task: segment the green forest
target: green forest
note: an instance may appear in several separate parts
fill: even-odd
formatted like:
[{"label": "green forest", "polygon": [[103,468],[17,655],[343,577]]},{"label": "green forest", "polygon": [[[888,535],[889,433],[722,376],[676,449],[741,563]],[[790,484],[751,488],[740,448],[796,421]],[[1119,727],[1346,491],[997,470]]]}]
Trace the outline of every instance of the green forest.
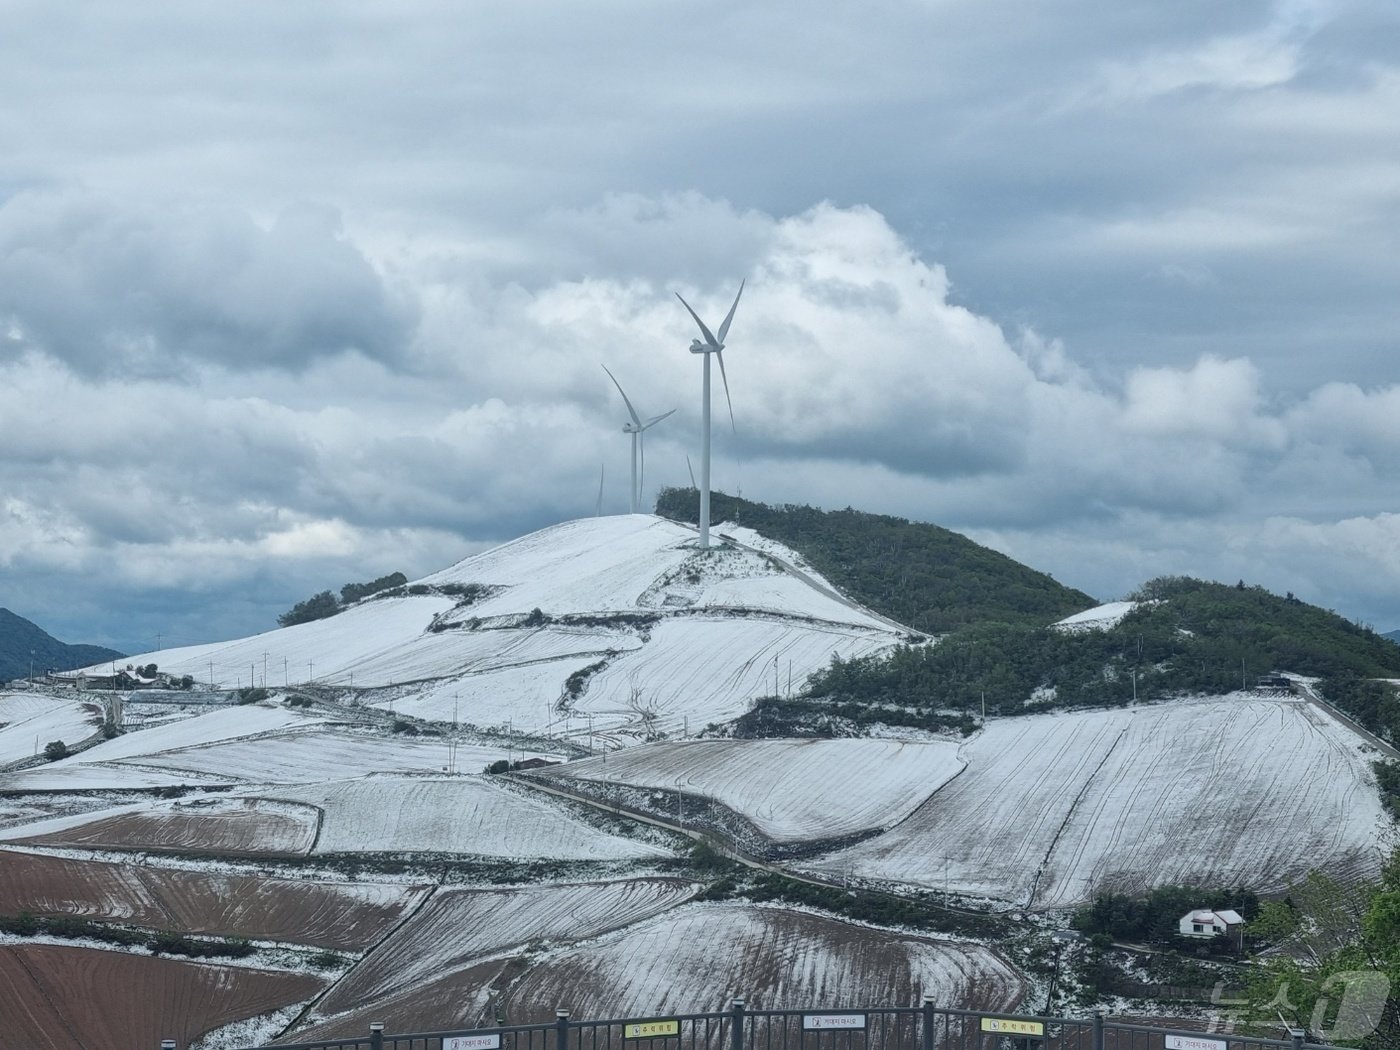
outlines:
[{"label": "green forest", "polygon": [[1280,670],[1321,678],[1321,693],[1371,731],[1390,741],[1400,740],[1400,700],[1394,687],[1372,679],[1400,676],[1400,646],[1329,611],[1255,587],[1171,576],[1151,581],[1132,597],[1141,603],[1113,629],[1072,632],[1022,623],[984,622],[954,630],[934,645],[906,645],[886,654],[834,663],[809,679],[799,697],[763,699],[740,723],[740,732],[762,736],[781,732],[842,731],[842,726],[882,723],[970,731],[981,714],[1009,714],[1068,707],[1115,706],[1191,693],[1218,694],[1256,686],[1261,677]]}]

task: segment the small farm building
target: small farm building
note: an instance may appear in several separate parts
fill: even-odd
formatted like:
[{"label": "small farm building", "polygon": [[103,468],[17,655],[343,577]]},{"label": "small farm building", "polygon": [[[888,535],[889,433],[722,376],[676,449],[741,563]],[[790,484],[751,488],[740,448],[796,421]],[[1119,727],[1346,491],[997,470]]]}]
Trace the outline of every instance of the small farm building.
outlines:
[{"label": "small farm building", "polygon": [[1198,909],[1187,913],[1179,921],[1179,932],[1182,936],[1207,939],[1222,936],[1227,938],[1238,946],[1242,943],[1244,920],[1235,910],[1214,910]]}]

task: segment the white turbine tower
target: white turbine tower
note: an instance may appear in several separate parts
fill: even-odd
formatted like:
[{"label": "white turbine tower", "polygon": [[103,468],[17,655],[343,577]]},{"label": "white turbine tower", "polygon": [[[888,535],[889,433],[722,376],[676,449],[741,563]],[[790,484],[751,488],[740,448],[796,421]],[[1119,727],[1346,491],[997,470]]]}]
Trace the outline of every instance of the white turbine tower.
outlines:
[{"label": "white turbine tower", "polygon": [[709,548],[709,537],[711,458],[710,453],[710,402],[711,398],[710,355],[714,355],[719,362],[732,428],[734,424],[732,408],[722,356],[725,346],[724,342],[744,287],[742,282],[735,299],[716,336],[704,323],[680,295],[675,293],[702,331],[704,342],[694,338],[689,348],[691,353],[704,355],[702,406],[702,459],[699,520],[701,550]]},{"label": "white turbine tower", "polygon": [[641,476],[644,480],[644,432],[674,413],[675,409],[643,421],[614,376],[606,366],[602,366],[614,383],[622,397],[632,420],[623,426],[623,432],[631,435],[631,487],[630,510],[633,514],[637,513],[640,501],[641,485],[639,481],[638,464],[639,447],[641,455]]}]

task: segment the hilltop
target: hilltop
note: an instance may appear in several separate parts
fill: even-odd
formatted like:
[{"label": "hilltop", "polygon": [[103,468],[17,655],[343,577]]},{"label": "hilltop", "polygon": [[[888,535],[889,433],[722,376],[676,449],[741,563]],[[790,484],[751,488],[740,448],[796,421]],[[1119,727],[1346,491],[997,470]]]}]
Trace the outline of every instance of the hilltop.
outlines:
[{"label": "hilltop", "polygon": [[[847,595],[891,618],[927,634],[942,634],[973,623],[994,622],[1045,625],[1095,604],[1094,598],[941,526],[852,510],[825,511],[805,505],[770,506],[715,492],[711,496],[711,521],[737,523],[799,552],[808,563]],[[656,514],[690,524],[698,521],[698,492],[694,489],[666,488],[658,496]]]},{"label": "hilltop", "polygon": [[790,568],[799,555],[775,543],[761,551],[737,545],[701,553],[693,530],[667,519],[638,514],[580,519],[545,528],[410,583],[385,589],[339,608],[334,615],[223,643],[171,649],[132,658],[138,663],[158,659],[161,672],[220,689],[256,687],[331,690],[357,706],[393,710],[397,716],[439,723],[457,722],[597,743],[600,738],[620,742],[691,731],[741,715],[756,697],[775,691],[775,679],[799,683],[837,656],[848,660],[893,647],[905,634],[902,628],[842,597],[822,576]]},{"label": "hilltop", "polygon": [[0,682],[25,677],[30,673],[31,664],[36,675],[41,674],[48,670],[68,670],[124,657],[122,653],[99,646],[82,644],[67,644],[59,641],[32,622],[4,608],[0,608]]}]

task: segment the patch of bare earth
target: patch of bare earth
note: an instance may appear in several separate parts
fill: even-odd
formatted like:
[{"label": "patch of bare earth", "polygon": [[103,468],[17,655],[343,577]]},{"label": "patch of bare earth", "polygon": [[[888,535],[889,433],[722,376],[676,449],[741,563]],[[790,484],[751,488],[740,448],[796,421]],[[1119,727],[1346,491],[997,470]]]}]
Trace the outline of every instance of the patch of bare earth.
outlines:
[{"label": "patch of bare earth", "polygon": [[146,813],[127,813],[99,819],[67,829],[16,841],[55,846],[227,854],[232,855],[304,855],[309,853],[316,839],[318,815],[314,807],[293,807],[283,802],[271,803],[255,798],[205,811],[178,807]]},{"label": "patch of bare earth", "polygon": [[30,913],[48,916],[73,916],[126,923],[153,929],[280,941],[350,952],[361,952],[382,937],[425,892],[427,888],[371,883],[333,883],[89,861],[24,853],[0,852],[0,914]]},{"label": "patch of bare earth", "polygon": [[6,1045],[35,1050],[103,1050],[159,1046],[162,1039],[172,1038],[182,1047],[207,1032],[233,1022],[264,1014],[312,998],[323,986],[321,979],[308,975],[223,966],[83,948],[9,944],[0,946],[0,1002],[3,1006]]}]

